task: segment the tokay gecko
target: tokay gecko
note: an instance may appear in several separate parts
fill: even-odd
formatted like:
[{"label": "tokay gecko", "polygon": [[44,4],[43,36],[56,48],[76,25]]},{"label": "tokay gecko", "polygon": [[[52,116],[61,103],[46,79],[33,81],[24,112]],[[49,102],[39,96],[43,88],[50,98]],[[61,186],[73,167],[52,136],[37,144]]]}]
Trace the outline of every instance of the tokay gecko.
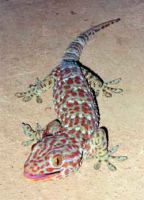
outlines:
[{"label": "tokay gecko", "polygon": [[96,98],[101,90],[106,97],[111,97],[113,93],[121,93],[123,89],[110,87],[111,85],[119,83],[121,79],[116,79],[105,83],[98,75],[92,73],[92,71],[82,65],[79,60],[82,50],[89,39],[98,31],[120,20],[121,19],[117,18],[100,24],[91,28],[77,36],[65,51],[64,55],[59,65],[48,75],[42,80],[37,79],[35,84],[29,86],[28,90],[25,92],[20,92],[16,93],[17,97],[21,98],[26,102],[31,100],[35,95],[37,103],[42,103],[41,94],[51,88],[53,92],[53,97],[54,107],[57,114],[57,119],[51,122],[43,129],[38,123],[35,130],[28,124],[22,124],[25,135],[31,138],[23,144],[26,145],[32,145],[30,154],[24,165],[24,176],[29,179],[36,181],[41,180],[52,180],[58,178],[62,178],[74,172],[78,171],[83,161],[88,158],[94,158],[98,161],[94,166],[95,169],[99,169],[103,161],[111,171],[115,171],[116,167],[111,162],[111,160],[123,161],[127,159],[127,156],[116,156],[112,155],[118,150],[118,144],[110,149],[108,147],[108,137],[106,128],[99,127],[99,111]]}]

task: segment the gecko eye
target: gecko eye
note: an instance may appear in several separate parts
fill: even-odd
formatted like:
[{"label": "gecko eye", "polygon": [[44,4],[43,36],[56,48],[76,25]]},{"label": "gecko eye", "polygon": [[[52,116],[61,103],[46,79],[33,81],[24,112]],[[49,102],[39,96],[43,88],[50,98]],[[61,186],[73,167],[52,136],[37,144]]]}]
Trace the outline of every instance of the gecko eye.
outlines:
[{"label": "gecko eye", "polygon": [[62,163],[63,158],[62,155],[58,154],[60,155],[55,155],[52,159],[52,163],[54,167],[59,167]]}]

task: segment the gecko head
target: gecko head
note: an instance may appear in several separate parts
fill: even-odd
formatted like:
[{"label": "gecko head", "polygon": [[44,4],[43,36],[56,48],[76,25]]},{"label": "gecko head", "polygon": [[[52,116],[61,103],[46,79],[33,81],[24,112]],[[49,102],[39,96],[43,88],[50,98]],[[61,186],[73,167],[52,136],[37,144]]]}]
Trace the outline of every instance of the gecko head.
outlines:
[{"label": "gecko head", "polygon": [[66,137],[67,136],[63,134],[63,135],[52,136],[48,136],[42,139],[42,141],[38,142],[32,146],[31,152],[29,156],[24,165],[24,176],[29,179],[36,181],[41,180],[50,180],[67,176],[73,172],[78,170],[81,164],[82,160],[82,151],[81,153],[78,146],[74,140],[75,139],[70,139]]}]

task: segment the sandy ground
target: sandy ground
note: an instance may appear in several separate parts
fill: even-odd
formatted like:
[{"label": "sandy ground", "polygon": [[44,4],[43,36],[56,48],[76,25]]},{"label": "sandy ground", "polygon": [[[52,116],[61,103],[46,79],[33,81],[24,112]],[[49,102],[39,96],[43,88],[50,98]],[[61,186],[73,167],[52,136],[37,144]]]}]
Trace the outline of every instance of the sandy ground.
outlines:
[{"label": "sandy ground", "polygon": [[[59,1],[53,0],[48,1],[44,0],[26,0],[22,1],[16,0],[0,0],[0,86],[0,128],[1,132],[0,147],[0,200],[7,200],[28,199],[39,200],[47,199],[58,200],[124,200],[142,200],[144,196],[144,132],[144,83],[143,79],[144,75],[144,64],[143,60],[144,50],[144,1],[140,0],[90,0]],[[61,180],[49,182],[43,182],[33,183],[25,179],[22,174],[23,165],[30,151],[29,147],[23,147],[20,143],[26,139],[22,131],[21,122],[28,122],[34,126],[38,122],[44,126],[48,122],[56,117],[53,107],[52,98],[52,90],[44,96],[44,103],[39,106],[34,100],[28,103],[24,103],[13,95],[19,91],[24,91],[30,83],[33,83],[36,77],[42,78],[52,70],[59,62],[64,50],[72,39],[77,34],[95,24],[117,17],[122,19],[120,22],[99,33],[88,45],[85,49],[81,58],[81,62],[95,71],[105,80],[110,80],[121,76],[123,80],[120,86],[125,89],[123,94],[115,95],[110,99],[106,98],[101,95],[98,100],[101,116],[101,125],[108,127],[110,140],[110,146],[116,144],[120,144],[119,154],[124,155],[128,155],[129,159],[122,163],[116,163],[118,171],[111,173],[104,164],[98,172],[93,169],[94,160],[85,161],[81,167],[79,172]],[[48,105],[52,109],[45,109]]]}]

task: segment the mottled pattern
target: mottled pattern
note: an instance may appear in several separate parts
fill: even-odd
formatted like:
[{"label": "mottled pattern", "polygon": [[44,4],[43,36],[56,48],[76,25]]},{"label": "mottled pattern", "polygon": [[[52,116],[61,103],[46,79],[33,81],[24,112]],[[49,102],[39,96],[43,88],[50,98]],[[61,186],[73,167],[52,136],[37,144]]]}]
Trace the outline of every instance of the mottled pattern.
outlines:
[{"label": "mottled pattern", "polygon": [[59,67],[55,69],[53,73],[56,73],[57,79],[54,86],[53,93],[55,108],[59,120],[61,121],[63,128],[65,128],[65,132],[70,136],[68,137],[74,137],[78,140],[88,139],[92,137],[92,135],[96,130],[98,127],[99,117],[97,104],[95,103],[93,95],[90,88],[89,88],[86,80],[81,71],[76,61],[62,61],[62,62]]},{"label": "mottled pattern", "polygon": [[80,152],[80,150],[79,146],[75,144],[75,140],[73,139],[69,139],[66,134],[59,134],[61,135],[49,136],[45,137],[39,142],[35,145],[32,146],[31,153],[24,165],[24,176],[29,179],[36,180],[34,181],[43,180],[49,180],[62,177],[62,176],[66,176],[72,172],[73,172],[73,169],[78,170],[81,164],[82,156],[82,152]]}]

